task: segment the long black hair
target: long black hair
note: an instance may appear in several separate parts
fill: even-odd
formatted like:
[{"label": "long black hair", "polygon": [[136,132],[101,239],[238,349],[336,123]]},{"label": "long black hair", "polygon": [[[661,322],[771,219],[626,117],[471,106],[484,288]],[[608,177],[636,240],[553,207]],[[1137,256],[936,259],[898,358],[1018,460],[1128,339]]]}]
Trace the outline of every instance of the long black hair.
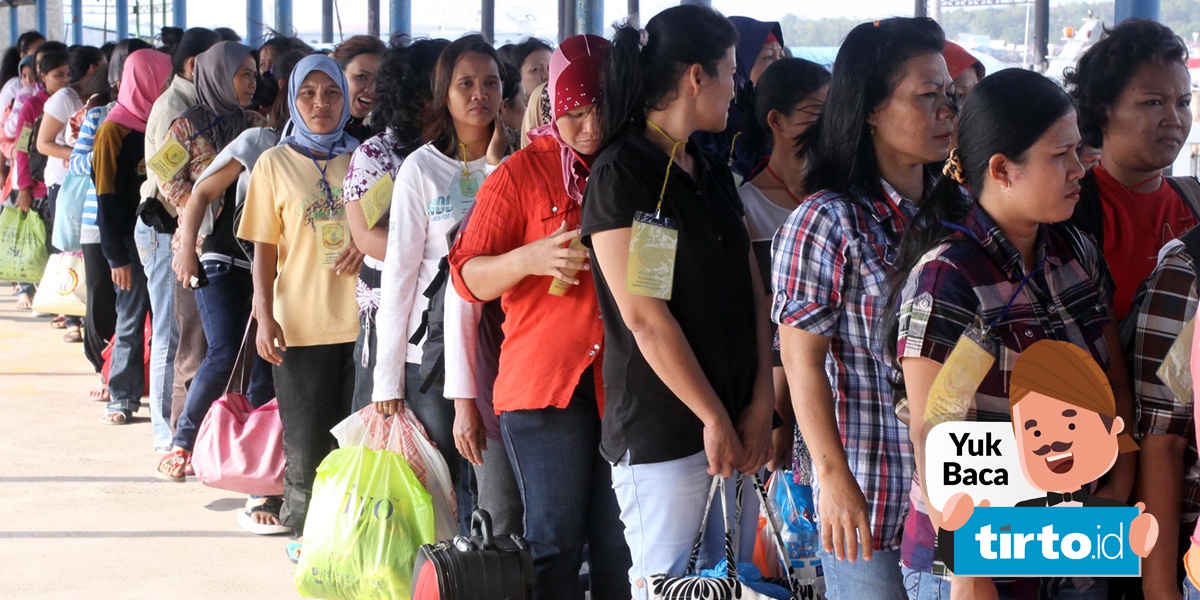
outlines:
[{"label": "long black hair", "polygon": [[804,98],[830,84],[831,74],[825,67],[804,59],[786,58],[777,61],[764,70],[755,89],[753,115],[746,120],[742,137],[744,147],[757,153],[764,152],[771,147],[771,131],[768,121],[769,113],[773,110],[789,117]]},{"label": "long black hair", "polygon": [[[69,52],[69,77],[70,85],[78,91],[79,86],[88,75],[88,70],[104,61],[104,55],[98,47],[82,45],[72,47]],[[103,76],[107,79],[107,73]]]},{"label": "long black hair", "polygon": [[1169,28],[1153,20],[1135,19],[1123,22],[1112,30],[1105,28],[1103,37],[1080,57],[1075,68],[1068,69],[1065,74],[1066,87],[1078,106],[1081,135],[1085,144],[1098,148],[1103,146],[1103,130],[1107,124],[1107,112],[1125,90],[1137,70],[1146,63],[1170,64],[1175,63],[1186,65],[1188,60],[1188,50],[1183,40]]},{"label": "long black hair", "polygon": [[944,33],[936,22],[927,18],[897,18],[859,24],[846,37],[836,57],[825,109],[820,117],[801,140],[810,160],[805,188],[812,191],[831,190],[851,196],[879,196],[880,171],[868,122],[870,114],[886,100],[898,83],[904,63],[912,57],[929,53],[942,53],[945,43]]},{"label": "long black hair", "polygon": [[708,75],[716,77],[718,64],[738,41],[738,31],[728,19],[709,6],[683,5],[668,8],[650,19],[646,26],[646,45],[641,47],[641,31],[629,21],[618,25],[612,40],[612,47],[604,60],[603,79],[604,94],[601,100],[601,127],[604,134],[604,146],[621,137],[630,129],[644,130],[647,110],[661,110],[671,100],[680,78],[689,66],[699,64]]},{"label": "long black hair", "polygon": [[391,129],[400,147],[402,156],[406,156],[422,144],[423,116],[432,99],[432,78],[439,56],[451,42],[443,39],[419,39],[411,41],[400,39],[395,41],[385,55],[377,83],[378,100],[371,119],[380,127]]},{"label": "long black hair", "polygon": [[0,84],[8,81],[14,77],[19,77],[19,63],[23,55],[27,53],[34,42],[45,41],[44,35],[37,31],[28,31],[21,34],[17,41],[16,45],[9,47],[0,60]]},{"label": "long black hair", "polygon": [[[1056,122],[1074,110],[1072,99],[1053,81],[1035,72],[1021,69],[1005,69],[984,78],[972,91],[965,104],[958,123],[958,159],[964,184],[975,199],[987,185],[987,174],[992,157],[999,153],[1018,165],[1027,160],[1029,150]],[[914,218],[914,226],[907,231],[901,243],[895,267],[888,280],[888,310],[883,311],[884,331],[888,332],[891,348],[895,349],[898,301],[909,274],[926,253],[947,239],[954,230],[944,223],[961,224],[975,201],[963,195],[959,182],[944,174],[926,196]]]}]

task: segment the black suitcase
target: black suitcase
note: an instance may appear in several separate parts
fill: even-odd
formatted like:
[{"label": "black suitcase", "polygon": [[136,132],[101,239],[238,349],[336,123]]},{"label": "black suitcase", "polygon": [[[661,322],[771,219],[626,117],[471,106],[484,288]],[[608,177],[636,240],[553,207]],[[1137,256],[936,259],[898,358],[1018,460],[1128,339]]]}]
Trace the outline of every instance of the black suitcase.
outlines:
[{"label": "black suitcase", "polygon": [[459,536],[454,539],[421,546],[415,563],[412,591],[412,600],[531,600],[534,579],[532,558],[526,540],[516,535],[494,538],[490,516],[485,510],[476,510],[472,515],[472,537]]}]

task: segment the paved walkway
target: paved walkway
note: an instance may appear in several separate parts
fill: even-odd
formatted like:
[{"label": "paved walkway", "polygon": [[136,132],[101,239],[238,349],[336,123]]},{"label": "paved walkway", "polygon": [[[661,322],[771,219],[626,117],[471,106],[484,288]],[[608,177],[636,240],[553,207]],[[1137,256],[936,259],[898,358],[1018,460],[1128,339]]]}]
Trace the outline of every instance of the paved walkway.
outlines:
[{"label": "paved walkway", "polygon": [[292,582],[293,568],[283,551],[288,537],[257,537],[239,529],[234,518],[246,498],[206,487],[193,480],[181,485],[154,478],[158,457],[153,451],[147,407],[126,427],[101,426],[102,405],[88,399],[88,391],[99,382],[78,345],[61,342],[62,331],[50,329],[48,320],[17,309],[8,283],[0,285],[0,598],[123,599],[264,599],[298,597]]}]

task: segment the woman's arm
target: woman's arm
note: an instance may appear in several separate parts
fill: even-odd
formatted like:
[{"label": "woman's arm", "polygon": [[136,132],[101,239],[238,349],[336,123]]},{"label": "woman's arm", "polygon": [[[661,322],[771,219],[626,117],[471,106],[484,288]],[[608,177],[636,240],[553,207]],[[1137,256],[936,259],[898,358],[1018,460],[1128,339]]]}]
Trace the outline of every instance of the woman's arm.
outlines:
[{"label": "woman's arm", "polygon": [[[1124,433],[1130,434],[1136,426],[1132,386],[1122,345],[1115,318],[1104,327],[1103,335],[1109,349],[1110,363],[1106,372],[1115,397],[1117,415],[1124,423]],[[1123,502],[1127,501],[1133,488],[1139,456],[1133,452],[1121,454],[1096,491],[1096,495]]]},{"label": "woman's arm", "polygon": [[46,156],[61,159],[69,159],[73,148],[61,145],[56,142],[57,135],[63,131],[65,124],[46,112],[42,118],[42,123],[39,129],[36,144],[38,152]]},{"label": "woman's arm", "polygon": [[253,313],[258,323],[256,346],[260,357],[272,364],[278,366],[282,364],[283,356],[287,349],[282,328],[273,316],[273,303],[277,256],[277,245],[260,242],[254,242],[255,253],[252,265],[253,295]]},{"label": "woman's arm", "polygon": [[381,261],[385,260],[388,238],[387,229],[378,222],[374,227],[368,228],[366,224],[366,219],[359,202],[346,201],[345,208],[347,219],[353,242],[360,252],[377,260]]},{"label": "woman's arm", "polygon": [[741,460],[743,450],[728,414],[701,368],[683,332],[663,300],[631,294],[624,290],[631,229],[623,228],[599,232],[591,236],[595,257],[612,292],[624,323],[631,331],[649,365],[663,382],[704,424],[704,444],[709,463],[709,474],[731,476]]},{"label": "woman's arm", "polygon": [[825,368],[831,338],[814,334],[796,327],[781,325],[779,329],[783,361],[791,391],[794,414],[805,416],[796,420],[811,453],[815,474],[822,483],[818,503],[824,549],[841,560],[855,561],[861,544],[863,559],[870,560],[873,550],[872,534],[864,494],[849,467],[835,415],[832,389]]},{"label": "woman's arm", "polygon": [[180,283],[186,286],[192,277],[197,275],[198,261],[195,248],[200,226],[210,205],[222,197],[227,189],[236,183],[243,168],[243,164],[236,160],[231,161],[196,184],[191,193],[191,198],[180,213],[178,228],[180,245],[173,259],[173,268]]}]

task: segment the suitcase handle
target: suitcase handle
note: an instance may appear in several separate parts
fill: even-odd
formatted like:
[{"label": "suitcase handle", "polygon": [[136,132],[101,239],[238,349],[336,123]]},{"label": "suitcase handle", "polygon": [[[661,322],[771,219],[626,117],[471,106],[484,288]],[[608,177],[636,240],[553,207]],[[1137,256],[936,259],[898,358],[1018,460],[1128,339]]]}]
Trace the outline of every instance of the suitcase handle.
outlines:
[{"label": "suitcase handle", "polygon": [[482,541],[482,548],[486,549],[494,547],[493,538],[492,520],[489,513],[485,510],[481,509],[477,509],[472,513],[471,522],[472,535],[480,537]]}]

